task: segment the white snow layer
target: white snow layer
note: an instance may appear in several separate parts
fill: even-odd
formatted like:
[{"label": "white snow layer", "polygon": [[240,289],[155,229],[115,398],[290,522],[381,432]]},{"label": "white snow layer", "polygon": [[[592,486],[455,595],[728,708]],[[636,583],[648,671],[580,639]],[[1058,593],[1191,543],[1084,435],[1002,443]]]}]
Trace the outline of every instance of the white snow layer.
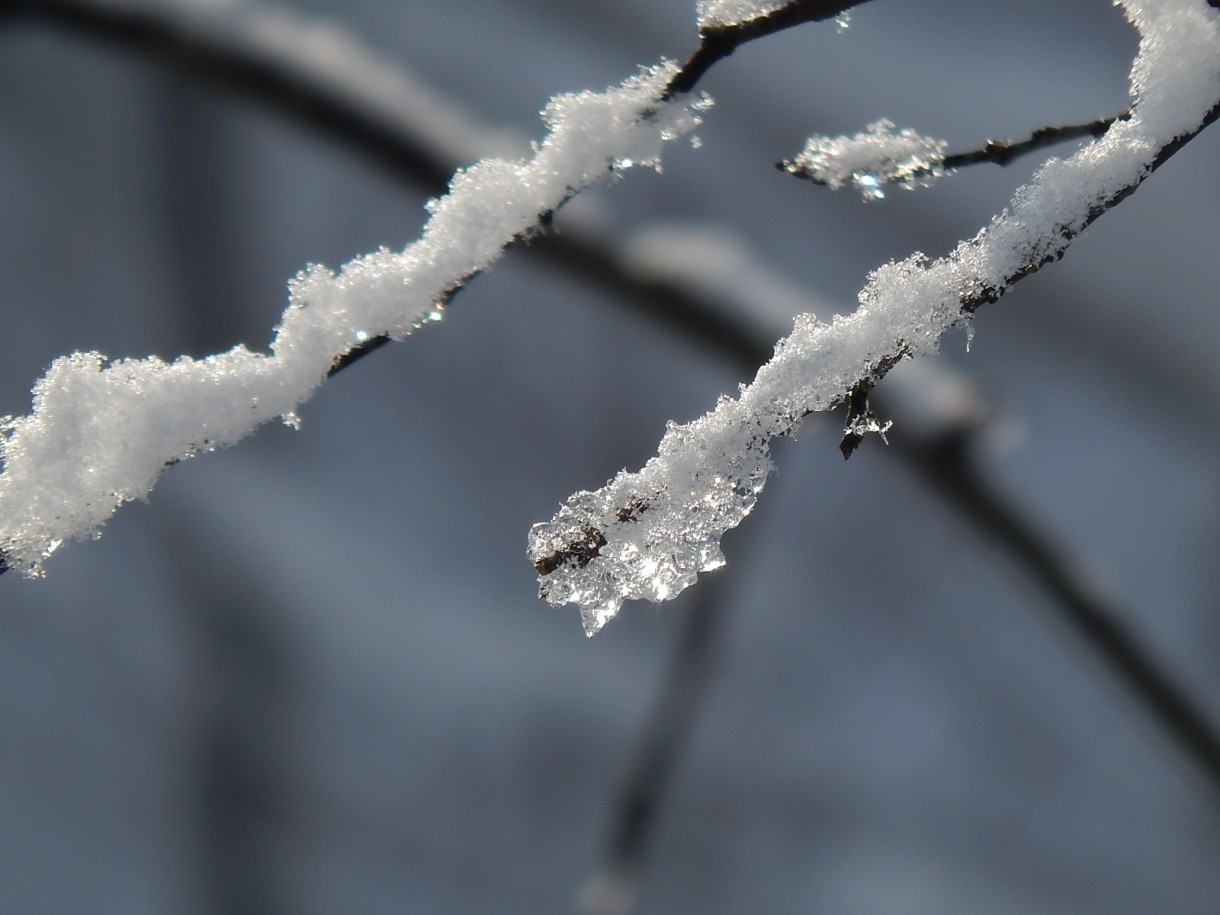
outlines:
[{"label": "white snow layer", "polygon": [[429,203],[430,218],[420,239],[398,253],[384,249],[348,262],[337,273],[319,265],[306,268],[289,284],[289,303],[267,355],[238,345],[228,352],[198,360],[183,356],[169,363],[155,357],[108,362],[100,352],[78,353],[57,359],[33,389],[33,413],[3,420],[0,444],[0,550],[7,565],[32,575],[63,541],[93,534],[121,503],[144,497],[165,465],[235,442],[263,423],[278,417],[295,425],[295,411],[324,379],[337,359],[364,340],[384,333],[398,339],[437,316],[448,293],[499,258],[507,242],[534,229],[541,214],[554,210],[574,193],[634,164],[659,167],[662,144],[693,130],[708,100],[658,101],[677,66],[666,61],[604,92],[556,95],[542,113],[549,132],[526,160],[486,159],[455,174],[448,194]]},{"label": "white snow layer", "polygon": [[700,29],[708,29],[716,27],[731,27],[766,15],[789,5],[792,0],[698,0],[696,5],[698,25]]},{"label": "white snow layer", "polygon": [[715,410],[686,425],[670,424],[655,456],[637,473],[621,472],[600,490],[575,493],[551,521],[533,526],[527,551],[539,572],[540,594],[553,604],[577,603],[587,634],[595,634],[628,599],[666,600],[695,582],[698,574],[722,566],[720,536],[749,514],[772,467],[769,441],[792,431],[803,415],[835,406],[860,381],[870,378],[879,364],[895,356],[935,351],[939,336],[961,319],[961,302],[986,290],[1001,291],[1024,269],[1059,255],[1087,222],[1091,211],[1142,181],[1158,152],[1175,138],[1197,129],[1220,97],[1220,14],[1201,0],[1122,0],[1121,5],[1142,39],[1129,77],[1133,114],[1068,159],[1050,158],[990,224],[946,256],[930,262],[921,252],[876,270],[860,294],[857,311],[824,324],[811,316],[798,317],[792,334],[777,344],[775,354],[737,398],[722,397]]},{"label": "white snow layer", "polygon": [[835,190],[853,184],[868,202],[884,198],[886,184],[894,184],[909,189],[932,185],[943,173],[942,164],[947,142],[919,135],[911,128],[896,130],[893,122],[883,118],[867,126],[866,131],[852,136],[810,136],[802,152],[784,166],[786,170],[810,178]]}]

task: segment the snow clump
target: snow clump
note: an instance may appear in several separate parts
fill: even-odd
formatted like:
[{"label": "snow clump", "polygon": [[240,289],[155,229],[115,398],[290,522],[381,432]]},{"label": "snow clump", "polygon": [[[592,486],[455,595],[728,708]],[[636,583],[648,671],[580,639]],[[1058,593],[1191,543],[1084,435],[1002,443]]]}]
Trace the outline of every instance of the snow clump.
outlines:
[{"label": "snow clump", "polygon": [[942,163],[948,142],[920,135],[911,128],[896,130],[893,122],[883,118],[867,126],[867,131],[850,136],[810,136],[801,154],[783,164],[784,170],[836,190],[849,185],[856,187],[867,201],[884,199],[886,185],[895,185],[910,189],[931,185],[943,175]]}]

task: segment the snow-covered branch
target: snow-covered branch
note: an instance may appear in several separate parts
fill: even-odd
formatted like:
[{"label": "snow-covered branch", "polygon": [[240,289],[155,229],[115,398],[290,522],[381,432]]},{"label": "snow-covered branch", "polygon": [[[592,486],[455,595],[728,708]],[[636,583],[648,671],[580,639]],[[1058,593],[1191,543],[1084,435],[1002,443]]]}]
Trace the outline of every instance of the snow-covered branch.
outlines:
[{"label": "snow-covered branch", "polygon": [[[117,43],[257,100],[335,138],[406,182],[444,185],[453,161],[508,144],[506,133],[481,126],[396,65],[368,52],[342,31],[280,9],[251,4],[201,4],[194,0],[20,0],[0,7],[0,14],[18,12]],[[1121,616],[1080,581],[1073,564],[984,481],[968,453],[981,414],[977,393],[937,369],[939,363],[922,359],[881,389],[885,414],[898,419],[902,434],[891,453],[916,470],[975,526],[1004,545],[1009,554],[1052,599],[1052,605],[1092,645],[1180,746],[1198,761],[1213,780],[1220,783],[1220,745],[1206,719],[1174,679],[1120,622]],[[678,330],[689,343],[707,347],[745,369],[761,363],[792,314],[808,309],[815,298],[760,263],[737,237],[705,227],[655,226],[621,244],[582,220],[568,221],[562,234],[545,236],[527,249],[584,281],[597,283],[620,302]],[[817,139],[826,184],[835,176],[867,191],[852,172],[902,181],[913,160],[927,158],[929,141],[883,123],[856,137]],[[1022,141],[989,142],[981,149],[931,160],[946,170],[984,161],[1005,164],[1019,155],[1065,140],[1101,136],[1115,118],[1103,118],[1089,123],[1040,129]],[[711,636],[706,626],[715,613],[689,613],[679,627],[703,634],[683,642],[680,693],[707,671],[700,649]],[[684,730],[681,714],[658,723],[656,744],[640,749],[654,763],[673,750],[671,735]],[[880,423],[870,416],[863,390],[856,389],[853,443]],[[392,338],[376,334],[334,359],[329,375]],[[631,790],[659,791],[652,779],[662,764]]]},{"label": "snow-covered branch", "polygon": [[1007,165],[1022,156],[1059,143],[1102,136],[1116,120],[1126,118],[1129,111],[1083,123],[1038,128],[1023,140],[987,141],[981,148],[946,154],[947,141],[921,136],[909,127],[898,131],[890,120],[882,119],[868,126],[867,131],[848,137],[811,136],[800,154],[777,164],[777,168],[796,177],[837,190],[850,185],[859,190],[866,201],[884,199],[887,185],[913,189],[931,185],[947,172],[971,165],[986,163]]},{"label": "snow-covered branch", "polygon": [[[798,0],[779,10],[738,9],[739,21],[703,17],[698,48],[682,66],[663,61],[603,93],[555,96],[542,114],[550,131],[527,160],[485,159],[455,175],[445,196],[433,202],[422,238],[399,253],[383,250],[353,260],[336,272],[313,265],[290,282],[290,302],[267,354],[241,347],[203,359],[126,359],[111,363],[100,352],[77,353],[56,360],[34,388],[32,414],[4,420],[0,450],[0,567],[38,575],[44,560],[66,540],[93,535],[120,504],[146,495],[165,466],[235,442],[272,418],[296,425],[295,410],[325,378],[371,348],[439,318],[446,303],[468,280],[491,265],[510,244],[538,231],[574,193],[636,165],[658,166],[663,143],[691,132],[710,100],[689,96],[700,76],[744,42],[807,21],[828,18],[861,1]],[[427,94],[407,89],[334,31],[305,28],[293,17],[265,10],[196,4],[187,0],[8,0],[0,15],[45,17],[160,54],[179,54],[189,66],[220,69],[224,79],[305,104],[313,120],[339,132],[350,126],[377,150],[387,139],[377,114],[397,127],[399,94],[431,108]],[[446,127],[419,143],[400,143],[406,131],[390,131],[384,155],[406,151],[427,172],[442,155],[466,145],[472,131],[441,116]],[[307,75],[314,67],[326,77],[321,87]]]},{"label": "snow-covered branch", "polygon": [[905,357],[935,350],[939,337],[986,303],[996,301],[1017,281],[1060,257],[1080,231],[1135,190],[1146,178],[1220,113],[1220,18],[1200,0],[1125,0],[1121,4],[1142,39],[1130,73],[1131,115],[1066,160],[1050,159],[989,224],[946,256],[930,261],[922,252],[876,270],[861,293],[858,310],[827,323],[805,316],[736,399],[723,397],[714,411],[688,424],[670,424],[655,457],[636,473],[622,472],[600,490],[575,493],[550,522],[534,525],[527,550],[540,575],[540,593],[553,604],[577,603],[587,632],[596,633],[628,599],[666,600],[724,562],[719,537],[750,513],[772,467],[769,450],[772,439],[792,433],[807,414],[852,403]]},{"label": "snow-covered branch", "polygon": [[383,250],[353,260],[336,272],[317,266],[305,269],[290,284],[290,302],[267,354],[240,347],[203,359],[126,359],[108,364],[100,353],[78,353],[58,359],[35,387],[31,415],[6,421],[1,449],[6,467],[0,478],[0,540],[6,566],[33,573],[63,541],[93,533],[121,503],[145,496],[165,465],[235,442],[263,423],[276,418],[295,424],[295,410],[349,351],[376,336],[403,338],[422,324],[439,318],[444,303],[465,281],[494,262],[510,242],[533,231],[539,220],[580,190],[634,165],[659,166],[662,144],[692,131],[707,103],[704,99],[659,100],[678,68],[663,62],[605,92],[555,96],[542,115],[550,130],[527,160],[487,159],[455,174],[447,195],[429,204],[431,216],[420,239],[399,253]]},{"label": "snow-covered branch", "polygon": [[[488,159],[455,175],[448,194],[433,203],[423,238],[396,254],[384,249],[355,259],[335,273],[322,267],[307,267],[289,286],[289,305],[267,355],[241,346],[205,359],[107,361],[100,353],[78,353],[58,359],[34,387],[32,415],[5,419],[0,442],[0,568],[34,573],[65,540],[95,534],[119,504],[146,496],[164,467],[234,442],[276,416],[295,426],[295,410],[325,378],[375,347],[436,319],[451,296],[515,242],[537,231],[572,194],[633,165],[658,166],[660,144],[692,130],[708,100],[688,98],[700,76],[743,43],[799,24],[832,17],[866,0],[798,0],[786,3],[703,5],[698,47],[681,67],[663,61],[606,93],[556,96],[543,113],[551,131],[528,160]],[[377,157],[431,176],[439,162],[479,143],[476,131],[340,34],[264,7],[171,0],[9,0],[0,6],[0,18],[43,18],[155,54],[296,110],[325,131],[356,138]],[[403,126],[421,121],[439,125],[422,134]]]},{"label": "snow-covered branch", "polygon": [[[239,348],[202,360],[126,360],[108,365],[100,354],[76,354],[57,361],[35,390],[34,413],[7,423],[0,500],[3,563],[32,572],[63,540],[93,533],[119,503],[145,495],[164,465],[237,440],[260,423],[279,416],[295,422],[294,410],[323,378],[374,342],[400,336],[434,317],[465,281],[491,263],[509,242],[530,234],[575,191],[628,165],[656,162],[660,143],[693,127],[699,108],[680,99],[707,69],[743,43],[798,23],[833,18],[861,2],[706,2],[699,5],[700,46],[681,67],[658,66],[606,93],[556,98],[546,115],[553,129],[528,161],[488,160],[456,176],[450,194],[436,203],[423,239],[398,254],[382,251],[354,260],[336,273],[312,267],[292,282],[290,305],[268,355]],[[1067,162],[1050,165],[986,231],[934,264],[919,255],[876,272],[856,314],[825,325],[807,316],[742,399],[724,402],[715,419],[673,429],[662,448],[666,473],[596,505],[583,493],[550,525],[537,526],[530,551],[549,599],[586,604],[586,625],[593,630],[629,595],[662,599],[691,583],[698,571],[720,564],[718,536],[747,513],[770,468],[768,441],[792,430],[806,412],[836,405],[853,405],[857,433],[875,428],[865,402],[868,389],[906,354],[932,348],[939,332],[1002,294],[1013,282],[1061,254],[1073,235],[1124,196],[1193,134],[1160,123],[1170,111],[1179,124],[1197,116],[1214,81],[1214,22],[1201,4],[1178,0],[1161,13],[1133,2],[1126,6],[1146,39],[1133,72],[1132,93],[1140,113]],[[360,86],[353,109],[369,115],[367,86],[380,87],[369,122],[394,120],[400,85],[333,34],[239,11],[247,37],[233,40],[216,8],[182,1],[15,0],[0,10],[89,18],[89,11],[112,6],[128,35],[146,34],[155,10],[175,13],[156,21],[160,41],[167,34],[222,51],[227,42],[250,51],[293,87],[313,66],[325,69],[326,84]],[[452,125],[425,143],[429,163],[471,144],[473,130]],[[1175,44],[1183,93],[1149,47],[1153,33]],[[1202,22],[1190,45],[1167,22],[1190,17]],[[625,546],[642,557],[611,575],[608,560]],[[673,496],[684,523],[675,528],[662,508]],[[676,495],[694,480],[699,497],[692,506]],[[812,353],[835,352],[811,377]],[[634,574],[643,574],[650,587],[623,586]],[[1184,96],[1192,108],[1188,118],[1179,110]]]}]

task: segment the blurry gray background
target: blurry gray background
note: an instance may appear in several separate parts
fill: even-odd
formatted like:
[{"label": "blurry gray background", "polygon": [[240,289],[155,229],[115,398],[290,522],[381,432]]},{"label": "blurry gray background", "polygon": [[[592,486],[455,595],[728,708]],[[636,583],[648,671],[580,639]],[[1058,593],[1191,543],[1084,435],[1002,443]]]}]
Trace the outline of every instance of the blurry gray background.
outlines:
[{"label": "blurry gray background", "polygon": [[[343,372],[302,410],[303,429],[267,428],[237,447],[173,468],[145,503],[123,508],[96,543],[73,544],[48,563],[46,580],[0,579],[0,909],[7,912],[528,913],[573,911],[599,851],[611,792],[659,681],[675,619],[705,585],[664,606],[631,605],[592,642],[574,612],[541,604],[524,550],[526,530],[571,493],[648,459],[668,419],[692,419],[745,378],[721,360],[517,250],[456,298],[443,321]],[[820,421],[777,449],[779,469],[712,582],[731,614],[709,695],[666,802],[638,900],[640,913],[1215,913],[1220,905],[1220,800],[1009,562],[871,439],[844,464],[834,422]],[[55,356],[81,348],[121,357],[266,346],[295,271],[415,238],[429,189],[409,190],[350,152],[267,110],[124,52],[43,25],[7,22],[0,29],[0,413],[27,413],[30,386]],[[987,456],[988,473],[1118,598],[1131,624],[1220,720],[1217,536],[1220,377],[1215,358],[1220,131],[1190,145],[1056,264],[980,314],[971,350],[953,333],[940,358],[973,376],[1003,412],[1006,436]],[[853,12],[849,29],[809,25],[741,49],[702,85],[715,99],[697,150],[675,143],[660,175],[639,172],[574,204],[622,237],[661,220],[713,224],[741,235],[775,269],[846,313],[870,268],[918,249],[938,256],[997,211],[1040,159],[969,169],[931,189],[872,204],[797,182],[772,168],[810,133],[855,132],[881,116],[950,141],[951,150],[1120,110],[1136,38],[1107,0],[1021,3],[877,0]],[[346,0],[300,0],[291,7],[334,22],[451,95],[488,124],[539,136],[538,110],[557,91],[601,89],[662,56],[683,57],[693,46],[693,0]]]}]

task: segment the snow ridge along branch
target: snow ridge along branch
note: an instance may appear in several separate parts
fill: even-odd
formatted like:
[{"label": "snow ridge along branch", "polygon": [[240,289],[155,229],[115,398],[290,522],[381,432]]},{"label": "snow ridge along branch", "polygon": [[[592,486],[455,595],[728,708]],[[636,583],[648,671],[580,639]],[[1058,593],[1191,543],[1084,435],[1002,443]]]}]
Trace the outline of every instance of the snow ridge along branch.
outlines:
[{"label": "snow ridge along branch", "polygon": [[[267,354],[241,346],[203,359],[125,359],[113,362],[95,351],[58,358],[34,387],[32,414],[0,419],[0,569],[41,575],[43,561],[68,540],[94,536],[120,504],[147,496],[164,467],[235,442],[275,417],[296,426],[295,411],[327,377],[377,347],[439,317],[452,296],[514,243],[543,229],[552,213],[578,192],[635,165],[659,166],[661,145],[693,130],[711,100],[688,96],[704,73],[743,42],[808,21],[827,18],[867,0],[798,0],[732,27],[720,23],[700,28],[700,44],[681,67],[665,61],[605,92],[555,96],[542,114],[550,131],[527,160],[486,159],[455,174],[447,194],[430,205],[431,218],[419,240],[398,253],[385,249],[354,259],[337,272],[311,265],[289,283],[290,302]],[[97,0],[16,0],[0,6],[0,14],[43,16],[142,47],[187,45],[210,63],[231,68],[238,84],[249,76],[242,56],[225,54],[224,40],[280,55],[279,41],[299,36],[290,19],[243,10],[226,22],[226,10],[208,11],[188,2],[153,4],[140,0],[111,4]]]},{"label": "snow ridge along branch", "polygon": [[164,466],[235,442],[264,423],[278,417],[295,426],[295,411],[351,350],[379,337],[401,338],[440,316],[443,305],[467,280],[497,260],[508,245],[534,231],[542,220],[578,191],[636,165],[659,167],[663,143],[689,133],[698,124],[707,99],[659,100],[679,68],[663,62],[606,91],[555,96],[542,114],[550,131],[526,160],[486,159],[454,175],[448,194],[429,203],[430,218],[420,239],[398,253],[385,249],[354,259],[337,272],[315,265],[304,270],[289,284],[290,300],[267,354],[241,347],[202,359],[123,359],[109,364],[100,352],[76,353],[56,360],[34,388],[32,414],[4,420],[0,445],[5,471],[0,476],[0,550],[4,565],[33,575],[63,541],[93,534],[121,503],[146,496]]},{"label": "snow ridge along branch", "polygon": [[1132,193],[1143,180],[1220,114],[1220,17],[1201,0],[1121,0],[1120,4],[1142,39],[1130,73],[1131,114],[1066,160],[1051,158],[980,233],[934,261],[919,253],[876,270],[860,294],[857,311],[825,323],[804,315],[737,399],[722,397],[715,410],[688,424],[670,423],[656,455],[637,473],[621,472],[600,490],[574,493],[551,521],[533,526],[527,552],[539,573],[540,595],[553,604],[577,603],[587,634],[596,634],[627,599],[667,600],[695,582],[699,574],[725,564],[719,537],[749,515],[771,470],[770,441],[793,432],[807,414],[849,405],[849,437],[865,432],[872,417],[860,408],[865,393],[904,358],[934,350],[943,332],[969,319],[982,304],[997,301],[1015,282],[1062,256],[1074,238],[1103,213]]}]

